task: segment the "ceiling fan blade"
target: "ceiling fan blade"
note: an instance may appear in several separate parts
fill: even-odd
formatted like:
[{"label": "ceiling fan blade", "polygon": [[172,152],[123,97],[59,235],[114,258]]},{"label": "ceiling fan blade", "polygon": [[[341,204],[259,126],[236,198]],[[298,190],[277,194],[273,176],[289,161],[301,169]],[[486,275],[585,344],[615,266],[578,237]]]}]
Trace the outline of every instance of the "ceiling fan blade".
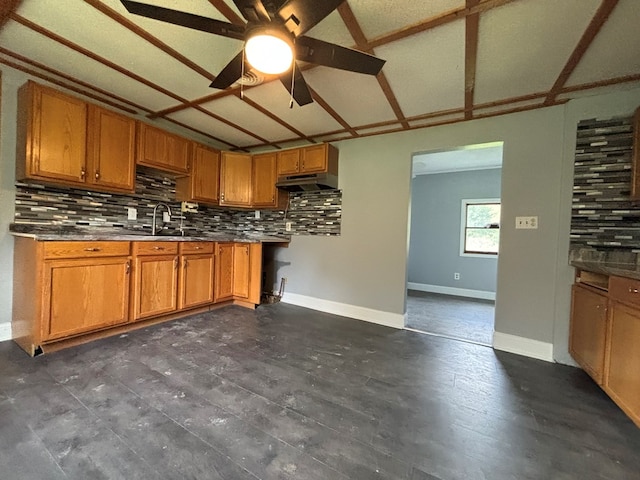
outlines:
[{"label": "ceiling fan blade", "polygon": [[298,60],[325,66],[364,74],[377,75],[382,68],[386,61],[369,54],[309,37],[302,36],[295,39],[295,58]]},{"label": "ceiling fan blade", "polygon": [[286,28],[296,36],[302,35],[321,21],[340,5],[345,0],[325,0],[321,1],[315,0],[288,0],[278,11],[278,15],[282,20]]},{"label": "ceiling fan blade", "polygon": [[236,39],[243,40],[245,30],[244,26],[240,26],[225,22],[193,14],[128,0],[121,0],[121,2],[128,12],[137,15],[205,32]]},{"label": "ceiling fan blade", "polygon": [[233,0],[234,3],[246,20],[251,23],[265,23],[271,21],[270,15],[263,4],[261,0]]},{"label": "ceiling fan blade", "polygon": [[224,89],[228,88],[242,76],[243,72],[243,60],[244,50],[242,50],[229,62],[210,85],[211,88]]},{"label": "ceiling fan blade", "polygon": [[299,68],[295,65],[294,67],[281,75],[280,80],[290,94],[291,94],[292,82],[292,70],[295,70],[293,81],[293,98],[300,107],[314,102],[309,89]]}]

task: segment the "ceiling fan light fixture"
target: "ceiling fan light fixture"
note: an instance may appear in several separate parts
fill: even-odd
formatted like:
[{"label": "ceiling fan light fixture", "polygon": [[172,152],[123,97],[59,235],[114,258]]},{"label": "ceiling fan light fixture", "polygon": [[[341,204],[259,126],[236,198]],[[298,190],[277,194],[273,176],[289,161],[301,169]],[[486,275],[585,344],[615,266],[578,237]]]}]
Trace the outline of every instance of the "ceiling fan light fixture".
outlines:
[{"label": "ceiling fan light fixture", "polygon": [[248,37],[245,44],[245,53],[247,62],[255,69],[266,74],[279,74],[285,72],[291,67],[293,60],[293,45],[290,39],[280,31],[272,29],[258,29]]}]

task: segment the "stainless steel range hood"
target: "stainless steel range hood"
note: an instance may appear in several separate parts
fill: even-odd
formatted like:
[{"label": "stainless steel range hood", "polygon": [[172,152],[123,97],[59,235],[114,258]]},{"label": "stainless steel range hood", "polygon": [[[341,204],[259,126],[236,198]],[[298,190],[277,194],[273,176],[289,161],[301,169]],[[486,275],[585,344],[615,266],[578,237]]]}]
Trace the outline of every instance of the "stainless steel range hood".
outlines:
[{"label": "stainless steel range hood", "polygon": [[312,191],[334,189],[338,189],[338,176],[333,174],[325,173],[321,173],[317,174],[301,174],[279,177],[275,187],[291,192]]}]

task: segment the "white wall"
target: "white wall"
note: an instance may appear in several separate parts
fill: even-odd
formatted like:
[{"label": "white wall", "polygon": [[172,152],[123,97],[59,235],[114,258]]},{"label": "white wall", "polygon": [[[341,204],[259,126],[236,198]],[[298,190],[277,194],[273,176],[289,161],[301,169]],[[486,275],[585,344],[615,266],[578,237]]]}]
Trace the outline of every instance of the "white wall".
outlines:
[{"label": "white wall", "polygon": [[2,91],[0,109],[0,341],[10,339],[10,328],[12,305],[13,259],[13,238],[8,232],[9,224],[13,221],[15,198],[15,163],[17,102],[16,93],[17,88],[24,82],[24,78],[12,71],[2,72]]},{"label": "white wall", "polygon": [[[445,126],[340,142],[336,143],[340,151],[340,187],[343,191],[342,236],[337,238],[295,237],[290,247],[279,252],[277,260],[292,263],[277,274],[288,277],[287,290],[292,301],[334,311],[359,309],[360,318],[376,321],[387,317],[394,320],[405,313],[408,239],[407,227],[410,190],[410,165],[413,152],[449,149],[462,145],[504,141],[502,188],[503,225],[501,229],[501,249],[498,270],[495,328],[501,341],[499,347],[546,358],[553,352],[557,361],[570,362],[567,350],[570,287],[573,273],[567,262],[568,258],[573,155],[577,122],[586,117],[630,114],[640,102],[640,87],[603,96],[587,97],[559,106]],[[515,230],[515,215],[538,215],[539,230]]]}]

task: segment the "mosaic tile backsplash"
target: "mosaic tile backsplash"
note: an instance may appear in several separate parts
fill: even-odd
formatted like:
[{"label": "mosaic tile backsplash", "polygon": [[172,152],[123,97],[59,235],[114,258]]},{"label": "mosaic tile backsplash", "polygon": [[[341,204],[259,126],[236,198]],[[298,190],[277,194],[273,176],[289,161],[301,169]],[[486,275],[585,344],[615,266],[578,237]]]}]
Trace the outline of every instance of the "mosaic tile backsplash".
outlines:
[{"label": "mosaic tile backsplash", "polygon": [[[255,211],[213,207],[199,206],[197,213],[180,212],[180,202],[175,201],[175,181],[171,178],[145,171],[136,173],[136,194],[127,195],[104,193],[30,183],[16,183],[15,224],[59,227],[98,228],[151,231],[153,207],[160,201],[168,204],[172,211],[171,221],[163,225],[165,229],[177,232],[182,228],[187,236],[208,232],[258,233],[265,235],[340,235],[342,199],[341,190],[291,193],[288,210],[261,210],[259,219],[255,219]],[[137,220],[128,220],[128,208],[136,208]],[[291,222],[291,231],[285,231],[286,222]]]},{"label": "mosaic tile backsplash", "polygon": [[640,252],[640,205],[633,205],[630,200],[632,151],[633,143],[633,119],[628,117],[622,118],[598,119],[583,120],[578,124],[574,170],[574,179],[571,230],[571,248],[589,248],[597,250],[628,250]]}]

